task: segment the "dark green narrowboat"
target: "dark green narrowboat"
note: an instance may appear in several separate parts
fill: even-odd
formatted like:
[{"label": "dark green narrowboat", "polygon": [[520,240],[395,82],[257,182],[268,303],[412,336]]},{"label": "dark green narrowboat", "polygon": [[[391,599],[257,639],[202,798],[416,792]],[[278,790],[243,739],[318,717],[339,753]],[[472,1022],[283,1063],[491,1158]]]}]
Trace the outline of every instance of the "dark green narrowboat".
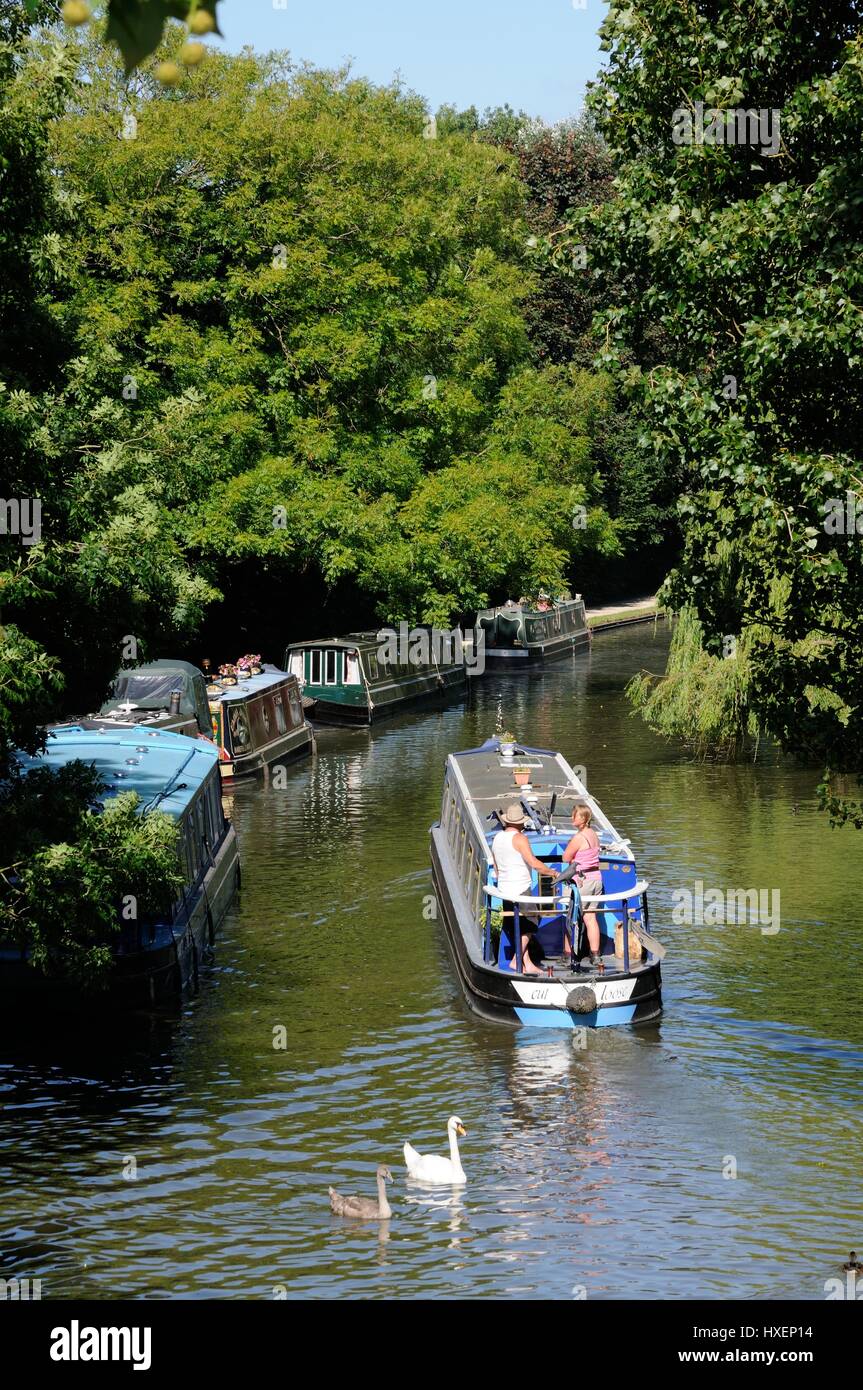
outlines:
[{"label": "dark green narrowboat", "polygon": [[299,678],[304,695],[315,700],[313,719],[327,723],[352,723],[369,724],[416,701],[429,700],[466,689],[466,670],[459,632],[442,632],[428,627],[407,629],[402,623],[398,632],[359,632],[340,637],[293,643],[286,650],[284,666]]},{"label": "dark green narrowboat", "polygon": [[569,655],[579,646],[589,644],[591,638],[582,597],[541,600],[535,605],[528,602],[510,602],[503,606],[479,611],[476,619],[475,642],[478,652],[483,642],[485,670],[518,672],[534,669],[548,661]]},{"label": "dark green narrowboat", "polygon": [[197,667],[179,659],[164,659],[133,667],[122,669],[116,675],[108,698],[96,714],[79,723],[84,727],[103,725],[107,727],[143,727],[185,734],[192,737],[211,737],[209,708],[205,679]]}]

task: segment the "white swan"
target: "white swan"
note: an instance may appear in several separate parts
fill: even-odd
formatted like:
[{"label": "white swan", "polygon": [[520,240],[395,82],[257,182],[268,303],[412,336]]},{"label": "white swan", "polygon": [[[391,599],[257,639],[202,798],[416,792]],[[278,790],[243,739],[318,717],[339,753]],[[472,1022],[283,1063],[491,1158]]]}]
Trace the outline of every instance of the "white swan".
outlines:
[{"label": "white swan", "polygon": [[466,1131],[461,1121],[456,1115],[448,1120],[447,1129],[450,1145],[450,1159],[435,1155],[422,1155],[415,1150],[409,1142],[405,1142],[403,1150],[409,1176],[418,1181],[433,1184],[466,1184],[466,1176],[462,1166],[457,1139],[457,1135],[465,1135]]}]

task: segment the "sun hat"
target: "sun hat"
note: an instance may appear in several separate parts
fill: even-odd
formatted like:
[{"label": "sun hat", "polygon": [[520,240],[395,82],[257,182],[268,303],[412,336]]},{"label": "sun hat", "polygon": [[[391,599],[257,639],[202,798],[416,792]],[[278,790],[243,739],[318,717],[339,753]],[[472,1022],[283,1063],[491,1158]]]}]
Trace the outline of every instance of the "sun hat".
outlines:
[{"label": "sun hat", "polygon": [[516,803],[512,803],[505,810],[502,817],[504,824],[509,825],[517,825],[523,827],[527,819],[521,806]]}]

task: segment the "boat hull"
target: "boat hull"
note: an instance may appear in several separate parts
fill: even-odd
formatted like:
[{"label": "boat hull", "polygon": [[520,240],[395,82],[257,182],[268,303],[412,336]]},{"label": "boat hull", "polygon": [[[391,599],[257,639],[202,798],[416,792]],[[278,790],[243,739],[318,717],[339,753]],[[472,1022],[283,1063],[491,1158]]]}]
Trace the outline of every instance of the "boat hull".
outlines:
[{"label": "boat hull", "polygon": [[545,642],[515,647],[498,647],[486,646],[484,652],[485,669],[493,671],[521,672],[533,671],[547,663],[564,658],[580,648],[589,645],[591,638],[589,630],[585,629],[581,632],[569,634]]},{"label": "boat hull", "polygon": [[[568,1029],[645,1023],[661,1015],[661,969],[658,961],[631,972],[617,972],[605,980],[584,972],[567,984],[557,979],[518,976],[485,965],[467,943],[476,932],[444,834],[437,824],[431,831],[432,873],[435,895],[448,946],[468,1007],[483,1019],[511,1026]],[[594,991],[597,1007],[585,1013],[566,1007],[567,994],[583,984]]]},{"label": "boat hull", "polygon": [[332,700],[317,695],[313,717],[315,722],[354,725],[369,725],[417,704],[445,699],[454,694],[463,694],[467,686],[467,677],[463,668],[457,671],[443,673],[439,676],[415,678],[411,686],[394,682],[385,686],[371,687],[369,694],[361,702],[351,703]]},{"label": "boat hull", "polygon": [[266,773],[270,766],[291,762],[310,755],[314,750],[314,734],[310,726],[306,724],[300,728],[291,730],[286,734],[261,747],[220,762],[220,770],[223,784],[231,784],[238,780]]}]

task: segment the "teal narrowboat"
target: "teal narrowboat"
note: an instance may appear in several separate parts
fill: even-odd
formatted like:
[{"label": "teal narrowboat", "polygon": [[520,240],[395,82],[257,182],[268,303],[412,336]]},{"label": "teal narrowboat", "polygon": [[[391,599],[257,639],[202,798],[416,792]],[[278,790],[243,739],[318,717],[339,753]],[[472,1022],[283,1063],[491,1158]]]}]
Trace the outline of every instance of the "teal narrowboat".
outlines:
[{"label": "teal narrowboat", "polygon": [[475,643],[477,650],[484,650],[485,670],[523,671],[534,669],[547,661],[567,656],[580,646],[588,644],[591,638],[582,597],[576,594],[575,598],[540,599],[537,604],[511,601],[500,607],[482,610],[476,614]]},{"label": "teal narrowboat", "polygon": [[146,1008],[175,998],[196,983],[200,964],[210,956],[216,930],[233,900],[240,874],[236,833],[222,806],[218,751],[211,742],[157,729],[90,727],[79,725],[60,726],[48,732],[44,753],[32,756],[20,752],[15,758],[23,775],[36,768],[57,770],[76,760],[93,766],[103,779],[102,804],[120,792],[135,791],[140,799],[140,815],[159,810],[177,821],[180,833],[179,855],[185,886],[169,914],[159,921],[127,920],[118,903],[117,929],[106,942],[114,956],[109,986],[103,995],[81,994],[62,972],[62,960],[56,962],[56,974],[46,975],[32,966],[25,948],[7,940],[0,952],[0,991],[5,1003],[23,1005],[40,998],[59,1003],[91,1008],[96,1001],[127,1010]]},{"label": "teal narrowboat", "polygon": [[285,665],[301,681],[304,694],[315,700],[314,718],[323,722],[368,724],[418,701],[427,700],[465,690],[467,675],[461,644],[453,635],[427,627],[410,629],[402,623],[400,634],[370,631],[351,633],[341,637],[294,643],[286,649]]}]

